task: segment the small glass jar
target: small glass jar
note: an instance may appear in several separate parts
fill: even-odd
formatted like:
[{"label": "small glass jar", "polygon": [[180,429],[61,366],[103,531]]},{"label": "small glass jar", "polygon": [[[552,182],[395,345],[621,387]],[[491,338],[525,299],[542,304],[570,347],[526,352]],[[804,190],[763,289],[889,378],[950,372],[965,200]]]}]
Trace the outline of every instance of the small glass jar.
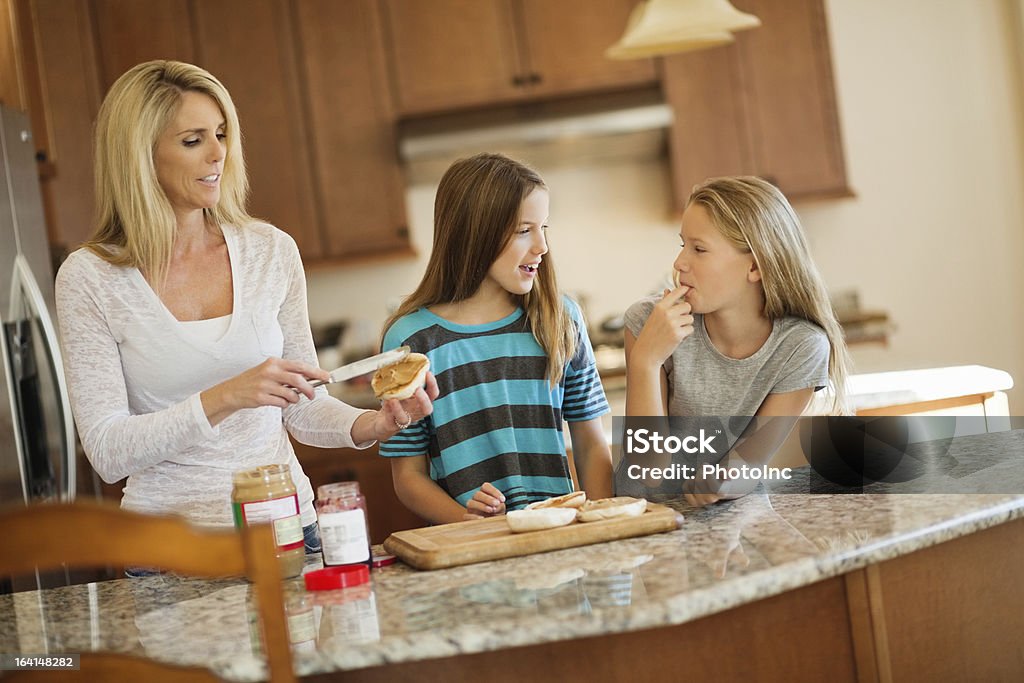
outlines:
[{"label": "small glass jar", "polygon": [[[286,626],[290,645],[295,652],[308,652],[316,649],[316,641],[323,608],[315,603],[313,596],[306,592],[300,580],[292,579],[283,582],[283,586]],[[251,651],[256,657],[266,657],[266,650],[264,633],[258,606],[258,600],[254,586],[250,584],[246,596],[246,608]]]},{"label": "small glass jar", "polygon": [[232,504],[235,526],[239,528],[257,523],[272,523],[278,556],[283,577],[288,578],[299,576],[304,566],[304,539],[297,493],[287,465],[273,464],[233,473]]},{"label": "small glass jar", "polygon": [[290,643],[293,649],[300,652],[306,652],[315,650],[318,630],[319,614],[322,608],[314,605],[313,597],[302,587],[300,582],[290,581],[286,583],[285,596],[286,617]]},{"label": "small glass jar", "polygon": [[323,561],[325,565],[339,565],[363,563],[369,567],[372,562],[369,539],[369,531],[365,497],[361,493],[357,482],[339,482],[319,486],[317,492],[316,508],[323,549]]},{"label": "small glass jar", "polygon": [[314,597],[314,604],[322,608],[318,641],[320,647],[328,650],[357,643],[377,642],[381,639],[379,622],[374,591],[371,584],[368,582],[361,585],[319,594]]}]

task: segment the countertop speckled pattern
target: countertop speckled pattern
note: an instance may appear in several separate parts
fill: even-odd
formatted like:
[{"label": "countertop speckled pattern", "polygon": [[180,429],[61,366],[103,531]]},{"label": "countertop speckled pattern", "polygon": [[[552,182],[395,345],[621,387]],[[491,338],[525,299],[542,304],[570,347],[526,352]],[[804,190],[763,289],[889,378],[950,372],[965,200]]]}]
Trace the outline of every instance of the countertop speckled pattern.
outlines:
[{"label": "countertop speckled pattern", "polygon": [[[1024,516],[1024,486],[1006,482],[1021,475],[1014,458],[1024,456],[1024,430],[956,439],[955,454],[960,463],[998,453],[1003,462],[973,469],[978,489],[1020,492],[887,494],[881,485],[856,495],[756,492],[740,499],[696,511],[677,499],[657,499],[684,513],[683,527],[675,532],[424,573],[399,564],[373,572],[372,586],[306,595],[299,580],[289,581],[296,671],[302,675],[410,661],[683,623],[1012,520]],[[0,653],[72,653],[99,649],[130,652],[161,660],[208,666],[226,679],[259,680],[265,674],[247,603],[248,585],[242,580],[207,581],[155,576],[0,596]],[[985,488],[986,479],[998,480],[998,489]]]}]

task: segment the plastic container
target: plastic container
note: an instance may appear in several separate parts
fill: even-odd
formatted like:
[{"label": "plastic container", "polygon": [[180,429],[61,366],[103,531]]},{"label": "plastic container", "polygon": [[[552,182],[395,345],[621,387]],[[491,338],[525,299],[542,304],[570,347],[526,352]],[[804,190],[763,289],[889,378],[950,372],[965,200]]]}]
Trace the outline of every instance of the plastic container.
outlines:
[{"label": "plastic container", "polygon": [[361,563],[370,566],[371,556],[366,501],[359,488],[358,482],[340,482],[319,486],[317,492],[316,509],[318,518],[323,549],[323,561],[325,565],[345,565]]},{"label": "plastic container", "polygon": [[261,523],[269,523],[273,525],[275,539],[278,549],[277,555],[284,579],[301,575],[305,559],[303,531],[297,493],[287,465],[275,464],[235,472],[233,478],[232,506],[236,528]]}]

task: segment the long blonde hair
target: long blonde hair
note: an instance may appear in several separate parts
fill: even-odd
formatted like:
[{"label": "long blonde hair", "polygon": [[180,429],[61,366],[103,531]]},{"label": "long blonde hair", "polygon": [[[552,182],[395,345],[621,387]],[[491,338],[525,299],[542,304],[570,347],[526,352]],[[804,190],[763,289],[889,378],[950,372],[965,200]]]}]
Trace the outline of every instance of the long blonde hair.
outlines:
[{"label": "long blonde hair", "polygon": [[[384,326],[385,333],[398,319],[423,307],[463,301],[477,292],[492,265],[511,240],[520,220],[521,204],[534,189],[546,187],[538,174],[528,167],[503,155],[485,153],[453,162],[441,179],[435,199],[433,248],[423,278],[415,291],[406,298]],[[544,258],[545,266],[539,270],[531,293],[512,297],[524,310],[533,335],[548,356],[547,375],[552,387],[560,381],[564,366],[575,353],[577,341],[576,331],[558,288],[550,251]]]},{"label": "long blonde hair", "polygon": [[175,215],[168,199],[158,181],[154,161],[154,150],[158,139],[177,111],[184,91],[207,94],[216,102],[225,119],[226,153],[220,184],[221,194],[217,206],[203,211],[210,225],[231,224],[242,226],[252,220],[245,210],[248,184],[241,144],[241,136],[236,110],[228,92],[214,76],[197,66],[176,61],[156,60],[139,64],[126,72],[113,84],[100,107],[94,133],[94,176],[96,203],[95,229],[84,246],[114,265],[138,268],[157,291],[161,288],[170,262],[176,231]]},{"label": "long blonde hair", "polygon": [[834,393],[831,408],[837,414],[845,413],[845,385],[851,362],[841,328],[833,311],[825,284],[812,258],[798,217],[781,191],[768,182],[753,176],[710,178],[694,188],[686,205],[698,204],[706,209],[713,223],[728,241],[740,250],[752,254],[760,272],[765,301],[765,313],[771,321],[788,315],[802,318],[822,327],[830,343],[829,376]]}]

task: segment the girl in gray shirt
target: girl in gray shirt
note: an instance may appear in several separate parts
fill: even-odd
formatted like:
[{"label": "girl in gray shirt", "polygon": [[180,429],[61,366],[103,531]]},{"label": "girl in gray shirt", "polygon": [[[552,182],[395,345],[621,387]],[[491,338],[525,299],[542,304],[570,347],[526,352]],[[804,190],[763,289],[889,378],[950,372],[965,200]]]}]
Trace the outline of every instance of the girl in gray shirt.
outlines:
[{"label": "girl in gray shirt", "polygon": [[[626,311],[627,416],[791,417],[789,428],[808,406],[814,392],[831,385],[831,410],[842,414],[848,354],[823,281],[811,257],[798,217],[782,193],[772,185],[756,177],[712,178],[694,188],[684,212],[680,232],[680,250],[673,264],[678,287],[634,304]],[[692,504],[705,504],[722,498],[712,485],[707,492],[686,495]],[[770,457],[773,448],[756,449]]]}]

